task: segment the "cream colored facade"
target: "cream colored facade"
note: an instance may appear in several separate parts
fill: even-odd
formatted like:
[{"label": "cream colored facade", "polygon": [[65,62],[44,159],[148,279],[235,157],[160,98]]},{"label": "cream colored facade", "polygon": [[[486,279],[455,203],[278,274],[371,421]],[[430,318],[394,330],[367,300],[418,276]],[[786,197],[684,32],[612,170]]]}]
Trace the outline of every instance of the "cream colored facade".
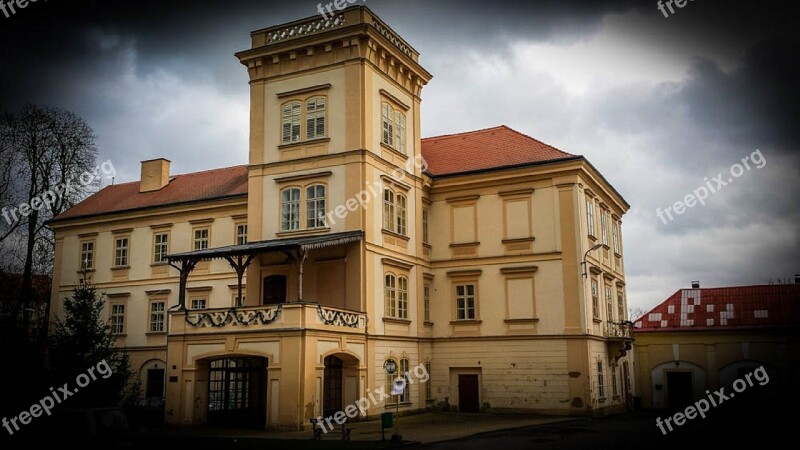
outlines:
[{"label": "cream colored facade", "polygon": [[[428,382],[411,384],[399,407],[401,412],[446,407],[456,410],[525,411],[570,415],[600,414],[623,409],[633,388],[624,371],[631,360],[629,335],[609,322],[623,322],[627,311],[620,221],[629,206],[584,158],[437,178],[421,170],[420,106],[422,89],[432,76],[419,65],[419,54],[364,6],[345,10],[335,21],[312,18],[253,32],[251,49],[236,54],[250,75],[251,105],[248,196],[54,222],[57,242],[54,301],[67,294],[80,277],[82,242],[95,241],[96,262],[92,278],[109,297],[109,304],[125,304],[125,333],[118,341],[129,348],[144,380],[154,363],[165,366],[166,420],[173,425],[198,425],[246,415],[254,426],[287,429],[308,427],[309,419],[332,413],[388,384],[383,363],[389,358],[410,369],[423,363],[432,376]],[[237,276],[224,259],[201,260],[187,278],[185,305],[204,298],[206,309],[166,312],[164,331],[150,332],[152,302],[163,300],[168,308],[178,306],[181,287],[177,269],[154,262],[155,234],[169,232],[170,255],[190,253],[198,229],[209,229],[209,249],[236,245],[237,226],[246,223],[249,243],[361,232],[358,239],[323,247],[291,247],[255,252],[246,272],[244,306],[236,305]],[[229,377],[240,377],[235,365],[245,364],[251,392],[232,414]],[[168,165],[159,160],[143,165],[142,190],[164,187]],[[391,146],[384,143],[382,116],[386,105],[404,117],[405,127],[395,126]],[[321,225],[308,210],[318,186],[323,186],[327,220]],[[116,268],[114,249],[119,237],[129,237],[130,267]],[[311,103],[324,106],[324,132],[310,132]],[[393,192],[391,223],[387,224],[382,184]],[[391,398],[371,406],[369,416],[396,409]],[[296,200],[298,217],[285,222],[285,205]],[[584,253],[598,242],[607,245],[588,254],[584,279]],[[591,285],[594,280],[602,292],[594,307]],[[289,117],[288,140],[285,144],[284,113]],[[274,299],[280,283],[286,283],[279,302]],[[363,208],[354,199],[367,197],[372,197]],[[604,295],[610,288],[610,308]],[[397,222],[405,209],[404,225]]]}]

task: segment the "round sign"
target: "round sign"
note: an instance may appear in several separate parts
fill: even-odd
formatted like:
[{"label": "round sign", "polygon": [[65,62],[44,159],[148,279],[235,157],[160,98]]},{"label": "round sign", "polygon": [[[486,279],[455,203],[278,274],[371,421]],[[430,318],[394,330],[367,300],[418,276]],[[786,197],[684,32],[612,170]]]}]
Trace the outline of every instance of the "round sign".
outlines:
[{"label": "round sign", "polygon": [[385,371],[389,374],[394,374],[397,368],[397,364],[394,360],[390,359],[384,363],[384,367]]}]

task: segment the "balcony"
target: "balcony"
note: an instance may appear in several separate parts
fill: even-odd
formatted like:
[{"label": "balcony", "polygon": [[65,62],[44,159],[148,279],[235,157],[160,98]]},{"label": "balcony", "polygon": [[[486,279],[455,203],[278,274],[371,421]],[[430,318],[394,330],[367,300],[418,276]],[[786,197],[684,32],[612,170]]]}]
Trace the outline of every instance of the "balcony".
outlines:
[{"label": "balcony", "polygon": [[299,302],[265,306],[178,311],[170,312],[169,335],[201,335],[261,331],[270,332],[284,330],[311,329],[325,331],[348,332],[366,331],[367,317],[365,313],[350,311],[308,302]]},{"label": "balcony", "polygon": [[633,327],[633,323],[629,321],[617,322],[606,321],[605,336],[608,341],[608,352],[609,360],[613,359],[615,362],[626,355],[629,350],[631,350],[634,339],[632,333]]}]

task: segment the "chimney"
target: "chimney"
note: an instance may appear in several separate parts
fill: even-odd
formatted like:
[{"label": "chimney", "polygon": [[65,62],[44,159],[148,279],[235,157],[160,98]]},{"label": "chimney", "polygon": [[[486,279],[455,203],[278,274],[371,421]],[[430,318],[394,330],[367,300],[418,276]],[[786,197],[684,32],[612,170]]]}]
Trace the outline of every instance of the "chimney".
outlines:
[{"label": "chimney", "polygon": [[699,289],[700,287],[700,281],[692,281],[691,284],[693,289]]},{"label": "chimney", "polygon": [[141,161],[141,170],[140,193],[157,191],[163,188],[169,183],[170,173],[170,165],[171,161],[163,158]]}]

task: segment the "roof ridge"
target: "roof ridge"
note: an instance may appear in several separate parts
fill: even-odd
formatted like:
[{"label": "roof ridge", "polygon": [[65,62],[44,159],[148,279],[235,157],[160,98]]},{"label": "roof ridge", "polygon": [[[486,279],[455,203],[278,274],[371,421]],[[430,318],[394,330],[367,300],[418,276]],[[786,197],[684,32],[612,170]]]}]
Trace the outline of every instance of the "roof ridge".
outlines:
[{"label": "roof ridge", "polygon": [[240,165],[235,165],[224,167],[209,169],[194,172],[190,172],[179,174],[170,175],[170,177],[179,177],[193,175],[200,174],[217,171],[234,169],[237,168],[244,168],[248,167],[248,164],[238,164]]},{"label": "roof ridge", "polygon": [[427,137],[420,139],[424,141],[429,140],[447,138],[453,137],[464,136],[474,134],[482,133],[503,128],[510,129],[508,130],[515,131],[505,125],[500,125],[498,126],[469,131],[446,134]]},{"label": "roof ridge", "polygon": [[569,156],[577,156],[579,155],[572,154],[564,151],[552,145],[546,143],[525,133],[519,131],[515,129],[509,127],[505,125],[501,125],[501,127],[505,128],[512,132],[532,140],[549,147],[557,151]]}]

